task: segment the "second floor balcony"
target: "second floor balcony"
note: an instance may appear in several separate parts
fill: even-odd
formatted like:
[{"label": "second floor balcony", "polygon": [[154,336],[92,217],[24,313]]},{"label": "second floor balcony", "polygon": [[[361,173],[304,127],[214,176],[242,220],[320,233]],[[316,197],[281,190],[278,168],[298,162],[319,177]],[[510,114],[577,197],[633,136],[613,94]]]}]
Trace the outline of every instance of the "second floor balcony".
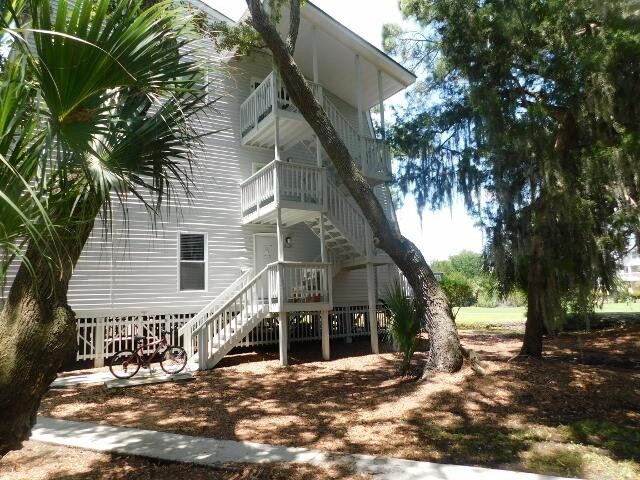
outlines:
[{"label": "second floor balcony", "polygon": [[[240,111],[241,136],[243,145],[267,148],[274,148],[276,140],[275,129],[278,121],[278,144],[285,149],[301,142],[313,139],[313,132],[293,102],[276,74],[272,71],[241,105]],[[338,134],[348,148],[351,155],[366,177],[374,184],[387,181],[391,179],[390,154],[388,145],[381,140],[374,138],[365,132],[361,132],[329,98],[325,93],[321,85],[309,82],[316,98],[323,107]]]}]

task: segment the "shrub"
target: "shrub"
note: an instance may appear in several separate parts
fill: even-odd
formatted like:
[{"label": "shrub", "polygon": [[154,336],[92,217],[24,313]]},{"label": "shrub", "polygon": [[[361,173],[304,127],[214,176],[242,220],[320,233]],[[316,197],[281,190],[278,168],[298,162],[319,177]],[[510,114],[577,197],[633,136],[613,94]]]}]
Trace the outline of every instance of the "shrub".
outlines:
[{"label": "shrub", "polygon": [[473,284],[462,274],[458,272],[453,272],[443,276],[441,287],[449,299],[452,307],[461,307],[474,305],[476,301]]},{"label": "shrub", "polygon": [[402,362],[400,368],[400,374],[405,375],[409,372],[411,359],[416,350],[418,345],[419,335],[422,327],[421,322],[422,316],[414,299],[408,296],[402,288],[399,283],[395,282],[389,289],[384,298],[386,304],[390,311],[391,317],[391,322],[389,328],[389,334],[391,342],[396,346],[402,355]]}]

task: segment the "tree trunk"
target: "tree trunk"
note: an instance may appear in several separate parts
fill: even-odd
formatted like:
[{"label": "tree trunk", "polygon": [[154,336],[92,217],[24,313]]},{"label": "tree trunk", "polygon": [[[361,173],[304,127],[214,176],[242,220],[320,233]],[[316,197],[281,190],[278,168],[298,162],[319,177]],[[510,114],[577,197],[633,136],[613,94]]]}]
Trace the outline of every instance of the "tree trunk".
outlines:
[{"label": "tree trunk", "polygon": [[547,314],[549,305],[547,305],[545,292],[547,287],[546,281],[544,273],[542,254],[542,240],[538,234],[534,234],[532,241],[532,248],[531,263],[529,267],[527,295],[528,299],[527,310],[527,315],[525,329],[525,334],[520,352],[520,356],[528,356],[538,358],[542,357],[544,327],[545,323],[545,315]]},{"label": "tree trunk", "polygon": [[462,351],[456,327],[448,301],[421,253],[415,245],[395,231],[391,226],[371,187],[354,162],[347,148],[336,131],[321,105],[317,102],[310,88],[277,31],[268,19],[259,0],[247,0],[251,16],[251,24],[259,33],[272,54],[288,93],[292,100],[316,134],[344,183],[358,204],[370,224],[378,247],[385,250],[405,275],[426,315],[426,325],[430,341],[430,353],[426,368],[454,372],[461,368],[463,361]]},{"label": "tree trunk", "polygon": [[[45,394],[64,360],[74,353],[76,346],[76,316],[67,303],[67,289],[73,270],[92,228],[91,224],[83,223],[74,229],[75,237],[65,242],[66,247],[55,278],[50,265],[40,251],[32,246],[27,247],[26,257],[31,264],[32,272],[22,263],[12,283],[6,303],[0,314],[0,457],[11,450],[20,448],[22,441],[29,439],[41,398]],[[51,241],[51,251],[55,253],[56,243]]]}]

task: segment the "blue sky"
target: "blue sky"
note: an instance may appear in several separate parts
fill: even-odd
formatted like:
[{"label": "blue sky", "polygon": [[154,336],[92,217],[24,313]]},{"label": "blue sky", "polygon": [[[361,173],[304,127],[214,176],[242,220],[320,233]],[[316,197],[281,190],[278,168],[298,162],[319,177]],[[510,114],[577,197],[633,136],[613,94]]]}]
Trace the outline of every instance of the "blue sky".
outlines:
[{"label": "blue sky", "polygon": [[[397,213],[402,233],[419,247],[428,260],[443,259],[464,249],[478,251],[482,249],[482,232],[474,226],[474,221],[466,213],[461,201],[456,201],[452,207],[435,212],[425,212],[421,220],[418,214],[413,198],[406,198],[403,206]],[[380,48],[382,25],[390,22],[401,23],[402,19],[398,7],[398,0],[333,0],[313,0],[314,4],[374,45]],[[246,9],[245,0],[203,0],[234,20],[239,18]],[[403,93],[391,99],[391,103],[399,104],[403,103]]]}]

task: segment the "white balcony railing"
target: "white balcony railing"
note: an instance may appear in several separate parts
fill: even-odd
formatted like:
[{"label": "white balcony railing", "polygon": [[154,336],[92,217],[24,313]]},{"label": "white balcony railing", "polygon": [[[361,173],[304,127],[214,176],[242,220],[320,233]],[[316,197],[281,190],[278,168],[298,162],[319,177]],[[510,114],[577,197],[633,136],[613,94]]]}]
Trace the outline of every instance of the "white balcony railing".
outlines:
[{"label": "white balcony railing", "polygon": [[[340,137],[347,147],[354,161],[358,164],[365,175],[370,176],[389,176],[391,171],[390,164],[390,154],[388,146],[385,142],[367,135],[361,135],[358,128],[352,124],[323,91],[322,86],[309,81],[312,91],[323,108]],[[241,133],[244,138],[252,131],[259,128],[262,121],[270,115],[276,107],[280,110],[285,110],[298,113],[297,109],[292,103],[286,90],[273,71],[264,80],[241,105],[240,112]]]},{"label": "white balcony railing", "polygon": [[279,307],[283,306],[289,310],[298,306],[303,309],[303,304],[309,305],[318,304],[332,304],[331,291],[331,276],[330,271],[331,263],[277,262],[270,265],[268,269],[268,281],[272,310],[277,311]]},{"label": "white balcony railing", "polygon": [[326,176],[325,169],[318,167],[278,161],[273,161],[245,181],[241,183],[241,212],[245,222],[252,219],[260,218],[265,211],[270,211],[284,203],[293,208],[316,209],[320,211],[324,205]]},{"label": "white balcony railing", "polygon": [[368,223],[365,217],[350,196],[342,191],[327,173],[327,168],[277,161],[273,161],[241,184],[241,211],[244,224],[256,221],[277,208],[296,208],[321,212],[325,212],[330,221],[362,256],[374,250],[370,244],[368,249],[366,243],[372,241],[368,233]]}]

